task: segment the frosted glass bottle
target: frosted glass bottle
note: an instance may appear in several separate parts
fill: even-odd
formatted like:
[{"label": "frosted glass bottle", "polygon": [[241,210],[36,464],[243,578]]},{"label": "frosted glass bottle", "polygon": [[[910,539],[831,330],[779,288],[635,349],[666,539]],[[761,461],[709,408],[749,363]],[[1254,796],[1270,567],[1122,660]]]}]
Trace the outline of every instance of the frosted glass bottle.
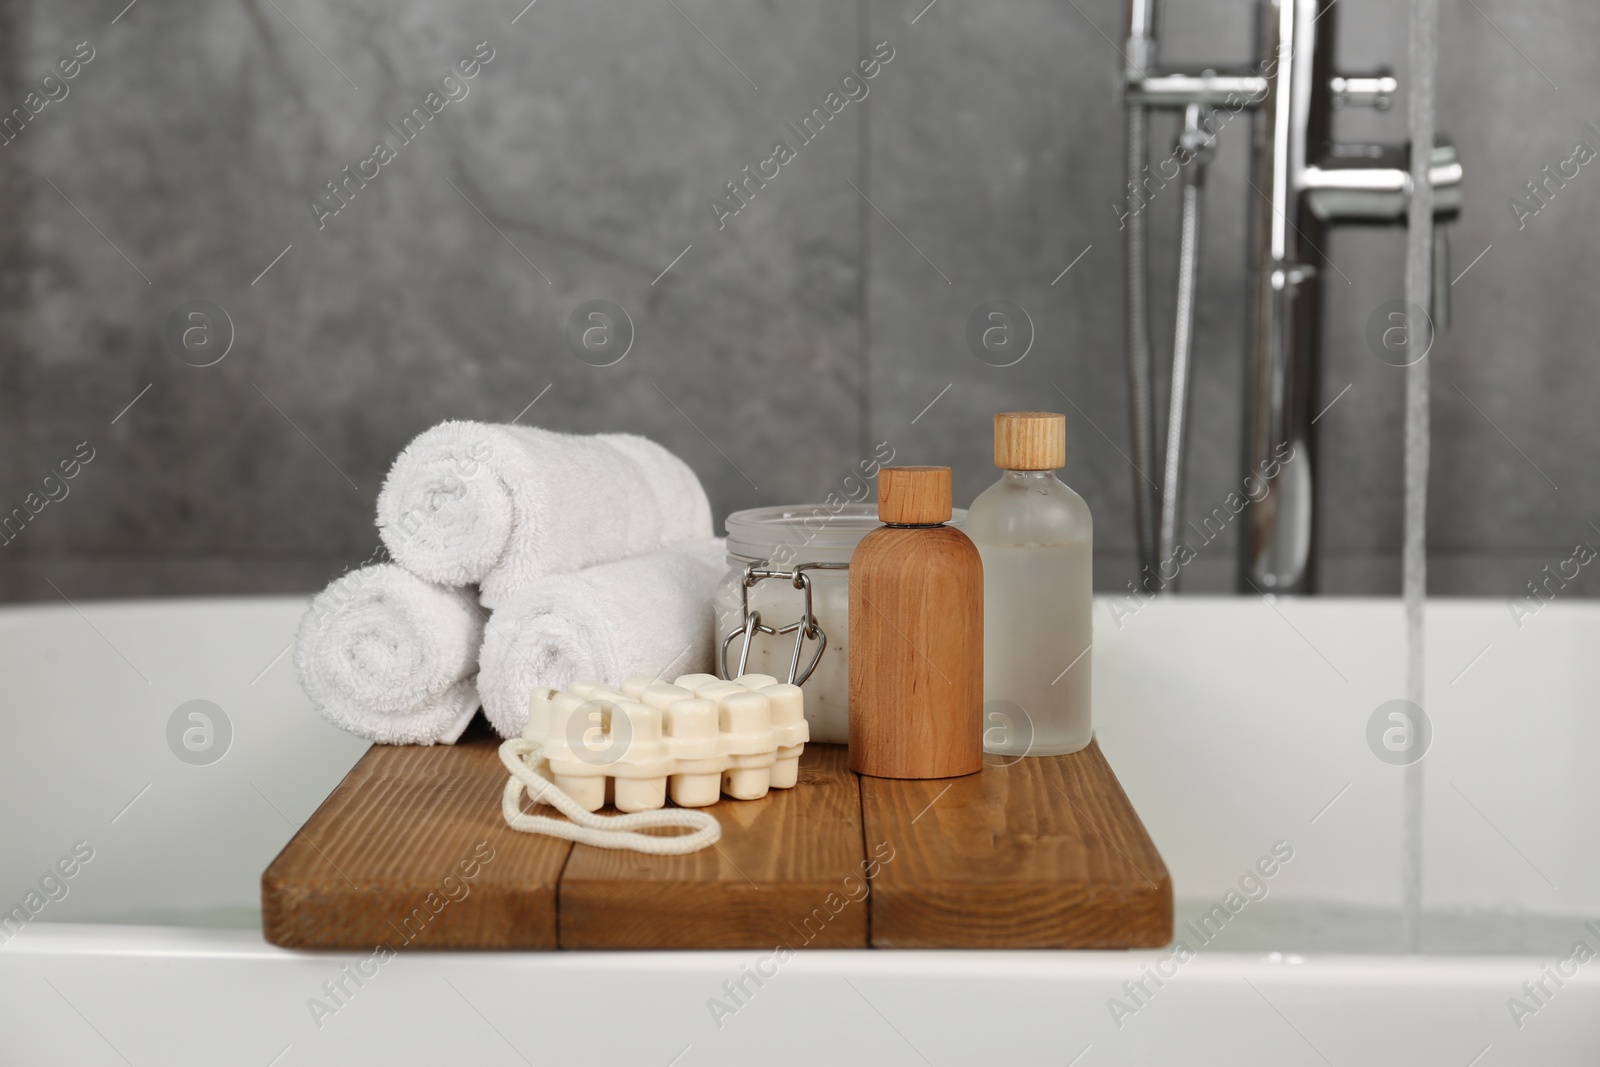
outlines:
[{"label": "frosted glass bottle", "polygon": [[966,531],[979,550],[984,568],[984,750],[1011,756],[1065,754],[1083,749],[1091,739],[1092,517],[1085,501],[1054,474],[1065,463],[1064,414],[1014,411],[995,415],[995,464],[1004,471],[1000,479],[976,498],[969,513]]}]

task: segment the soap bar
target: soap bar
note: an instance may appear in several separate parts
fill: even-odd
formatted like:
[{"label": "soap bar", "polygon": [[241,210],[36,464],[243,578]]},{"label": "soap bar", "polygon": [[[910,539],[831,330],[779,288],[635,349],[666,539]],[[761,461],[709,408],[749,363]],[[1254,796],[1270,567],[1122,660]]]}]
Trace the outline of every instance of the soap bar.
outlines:
[{"label": "soap bar", "polygon": [[587,811],[596,811],[609,800],[623,813],[662,808],[668,796],[681,807],[702,807],[715,803],[723,793],[735,799],[760,799],[772,788],[789,789],[797,783],[799,758],[809,737],[802,690],[766,675],[746,675],[732,682],[701,675],[684,675],[671,684],[640,678],[628,678],[619,690],[596,682],[576,681],[564,691],[543,687],[532,692],[524,739],[541,744],[552,781]]}]

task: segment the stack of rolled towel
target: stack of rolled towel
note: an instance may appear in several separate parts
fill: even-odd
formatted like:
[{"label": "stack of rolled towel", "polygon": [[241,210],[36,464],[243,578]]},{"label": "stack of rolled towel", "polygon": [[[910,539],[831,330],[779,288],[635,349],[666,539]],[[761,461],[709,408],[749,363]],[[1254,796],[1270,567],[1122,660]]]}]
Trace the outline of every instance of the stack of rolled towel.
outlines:
[{"label": "stack of rolled towel", "polygon": [[303,687],[324,717],[357,735],[392,744],[454,743],[480,706],[503,737],[520,736],[535,687],[563,688],[576,679],[600,679],[616,686],[632,674],[670,677],[707,670],[712,660],[712,596],[725,564],[724,542],[713,538],[709,502],[695,474],[672,453],[645,438],[624,434],[573,435],[514,425],[448,421],[421,434],[396,458],[378,498],[378,531],[393,562],[366,566],[341,576],[315,598],[298,631],[295,660]]}]

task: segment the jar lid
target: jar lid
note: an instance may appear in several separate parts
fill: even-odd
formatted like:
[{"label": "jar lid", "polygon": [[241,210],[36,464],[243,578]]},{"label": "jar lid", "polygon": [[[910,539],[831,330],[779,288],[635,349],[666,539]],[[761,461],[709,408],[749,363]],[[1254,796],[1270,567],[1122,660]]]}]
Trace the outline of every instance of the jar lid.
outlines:
[{"label": "jar lid", "polygon": [[[769,559],[783,547],[792,552],[803,552],[814,559],[847,562],[860,539],[880,525],[876,505],[868,503],[816,504],[773,506],[741,510],[728,514],[725,525],[729,555],[749,561]],[[955,509],[949,524],[959,527],[965,522],[966,509]]]}]

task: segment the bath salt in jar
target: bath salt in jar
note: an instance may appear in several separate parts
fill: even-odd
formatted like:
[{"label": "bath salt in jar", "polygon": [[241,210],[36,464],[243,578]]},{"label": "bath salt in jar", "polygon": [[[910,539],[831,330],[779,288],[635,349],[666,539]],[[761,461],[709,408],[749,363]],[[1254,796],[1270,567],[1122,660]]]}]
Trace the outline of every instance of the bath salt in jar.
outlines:
[{"label": "bath salt in jar", "polygon": [[[811,673],[801,684],[805,694],[805,714],[814,743],[848,743],[848,572],[845,568],[860,538],[880,526],[874,503],[764,507],[736,512],[726,518],[729,569],[716,594],[718,670],[725,677],[737,675],[744,645],[742,609],[746,569],[756,572],[804,573],[809,587],[812,616],[824,640],[802,639],[797,672],[803,676],[820,644],[822,651]],[[787,681],[798,632],[775,633],[803,620],[807,592],[788,577],[763,577],[748,586],[749,610],[759,615],[761,630],[752,635],[743,673],[760,673]],[[958,508],[950,525],[961,526],[967,513]]]}]

